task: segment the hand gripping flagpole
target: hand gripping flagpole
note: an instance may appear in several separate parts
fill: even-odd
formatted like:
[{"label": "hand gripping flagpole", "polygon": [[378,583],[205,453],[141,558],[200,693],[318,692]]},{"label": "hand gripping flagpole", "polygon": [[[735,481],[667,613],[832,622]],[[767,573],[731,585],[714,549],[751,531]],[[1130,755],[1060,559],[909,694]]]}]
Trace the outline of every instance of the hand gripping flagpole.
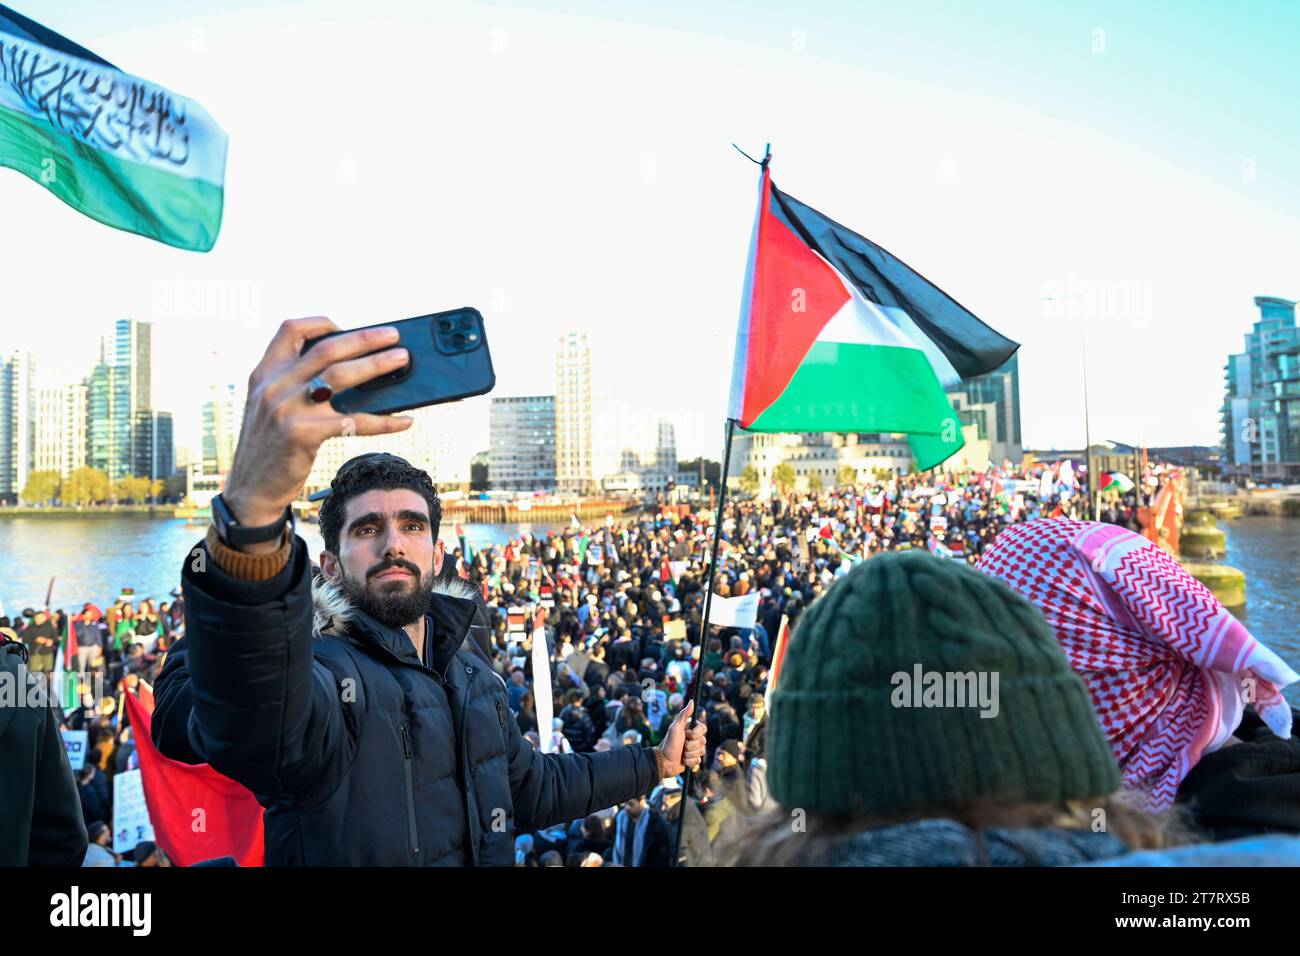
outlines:
[{"label": "hand gripping flagpole", "polygon": [[[714,531],[710,561],[707,569],[705,598],[699,638],[700,658],[695,668],[692,700],[695,705],[690,727],[701,720],[700,701],[703,681],[702,675],[706,644],[708,639],[710,615],[721,535],[733,438],[736,421],[729,418],[726,425],[724,452],[717,509],[713,527]],[[692,772],[689,767],[685,770],[676,829],[671,866],[679,866],[686,803],[690,798]],[[701,767],[702,771],[707,772],[707,768]]]}]

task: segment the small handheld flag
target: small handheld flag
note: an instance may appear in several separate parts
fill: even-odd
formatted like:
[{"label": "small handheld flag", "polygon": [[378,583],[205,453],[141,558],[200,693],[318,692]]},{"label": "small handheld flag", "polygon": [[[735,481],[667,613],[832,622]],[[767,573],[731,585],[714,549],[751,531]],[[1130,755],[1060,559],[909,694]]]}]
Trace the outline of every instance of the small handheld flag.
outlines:
[{"label": "small handheld flag", "polygon": [[1108,472],[1101,475],[1099,481],[1099,490],[1108,491],[1113,490],[1125,495],[1135,487],[1133,481],[1121,472]]}]

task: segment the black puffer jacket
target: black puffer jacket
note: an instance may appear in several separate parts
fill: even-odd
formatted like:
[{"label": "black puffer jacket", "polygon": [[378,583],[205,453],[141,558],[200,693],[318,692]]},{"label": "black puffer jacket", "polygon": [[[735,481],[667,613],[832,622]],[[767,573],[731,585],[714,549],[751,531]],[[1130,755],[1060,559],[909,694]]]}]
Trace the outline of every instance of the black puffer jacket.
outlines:
[{"label": "black puffer jacket", "polygon": [[426,620],[430,668],[421,665],[404,631],[383,626],[347,603],[322,580],[313,591],[306,546],[297,538],[289,563],[274,580],[254,583],[233,579],[212,560],[187,559],[183,573],[187,634],[172,650],[157,683],[153,735],[163,754],[189,762],[204,761],[253,790],[266,808],[266,857],[269,865],[512,865],[515,826],[540,828],[584,816],[647,792],[657,780],[656,763],[651,749],[622,747],[603,754],[543,755],[522,738],[509,715],[505,685],[472,639],[466,640],[476,608],[468,597],[436,592],[466,587],[461,581],[443,582],[433,595]]},{"label": "black puffer jacket", "polygon": [[592,718],[584,709],[578,709],[569,704],[559,713],[563,723],[562,729],[565,737],[575,752],[591,752],[598,737]]}]

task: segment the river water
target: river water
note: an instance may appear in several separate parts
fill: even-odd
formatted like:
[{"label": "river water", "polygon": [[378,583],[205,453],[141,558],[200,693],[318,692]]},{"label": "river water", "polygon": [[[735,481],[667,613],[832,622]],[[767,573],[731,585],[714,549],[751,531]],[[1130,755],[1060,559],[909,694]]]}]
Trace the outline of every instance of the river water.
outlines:
[{"label": "river water", "polygon": [[[51,604],[73,609],[88,600],[102,606],[113,601],[122,587],[133,587],[137,598],[152,597],[158,602],[169,600],[168,592],[177,587],[183,560],[201,538],[205,528],[182,519],[161,519],[124,515],[100,517],[0,517],[0,599],[11,617],[27,606],[43,606],[50,579],[55,578]],[[1247,575],[1248,604],[1241,615],[1254,636],[1275,650],[1299,671],[1300,665],[1300,519],[1254,516],[1221,523],[1227,535],[1227,562]],[[472,545],[499,543],[525,532],[542,535],[561,526],[552,524],[516,525],[469,524],[464,527]],[[322,549],[317,525],[303,524],[298,528],[315,556]],[[1294,698],[1300,704],[1300,685],[1293,685]],[[453,529],[444,527],[443,540],[451,539]]]},{"label": "river water", "polygon": [[[6,615],[14,616],[25,607],[42,607],[51,578],[55,578],[51,600],[52,607],[78,608],[88,600],[102,607],[113,602],[124,586],[133,588],[137,600],[152,596],[156,603],[170,600],[167,593],[178,587],[183,560],[204,536],[207,527],[180,519],[160,519],[134,515],[117,515],[89,518],[69,515],[36,518],[0,516],[0,598]],[[472,546],[500,543],[525,532],[541,535],[562,526],[553,524],[515,525],[465,524],[464,528]],[[315,559],[322,548],[318,525],[301,523],[297,527]],[[453,528],[445,527],[441,536],[447,541],[454,536]]]}]

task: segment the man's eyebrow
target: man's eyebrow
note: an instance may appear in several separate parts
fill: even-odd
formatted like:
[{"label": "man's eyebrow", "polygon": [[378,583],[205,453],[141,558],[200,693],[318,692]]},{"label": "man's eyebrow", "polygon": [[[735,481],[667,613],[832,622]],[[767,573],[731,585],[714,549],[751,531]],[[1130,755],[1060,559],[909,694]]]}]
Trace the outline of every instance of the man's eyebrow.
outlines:
[{"label": "man's eyebrow", "polygon": [[365,525],[382,523],[383,517],[380,513],[372,511],[359,516],[349,523],[347,530],[350,532]]},{"label": "man's eyebrow", "polygon": [[[379,512],[373,511],[359,516],[349,523],[347,530],[350,532],[366,525],[373,524],[381,524],[386,520],[386,516]],[[429,525],[430,520],[425,512],[409,509],[404,509],[396,513],[396,519],[406,521],[418,521]]]}]

